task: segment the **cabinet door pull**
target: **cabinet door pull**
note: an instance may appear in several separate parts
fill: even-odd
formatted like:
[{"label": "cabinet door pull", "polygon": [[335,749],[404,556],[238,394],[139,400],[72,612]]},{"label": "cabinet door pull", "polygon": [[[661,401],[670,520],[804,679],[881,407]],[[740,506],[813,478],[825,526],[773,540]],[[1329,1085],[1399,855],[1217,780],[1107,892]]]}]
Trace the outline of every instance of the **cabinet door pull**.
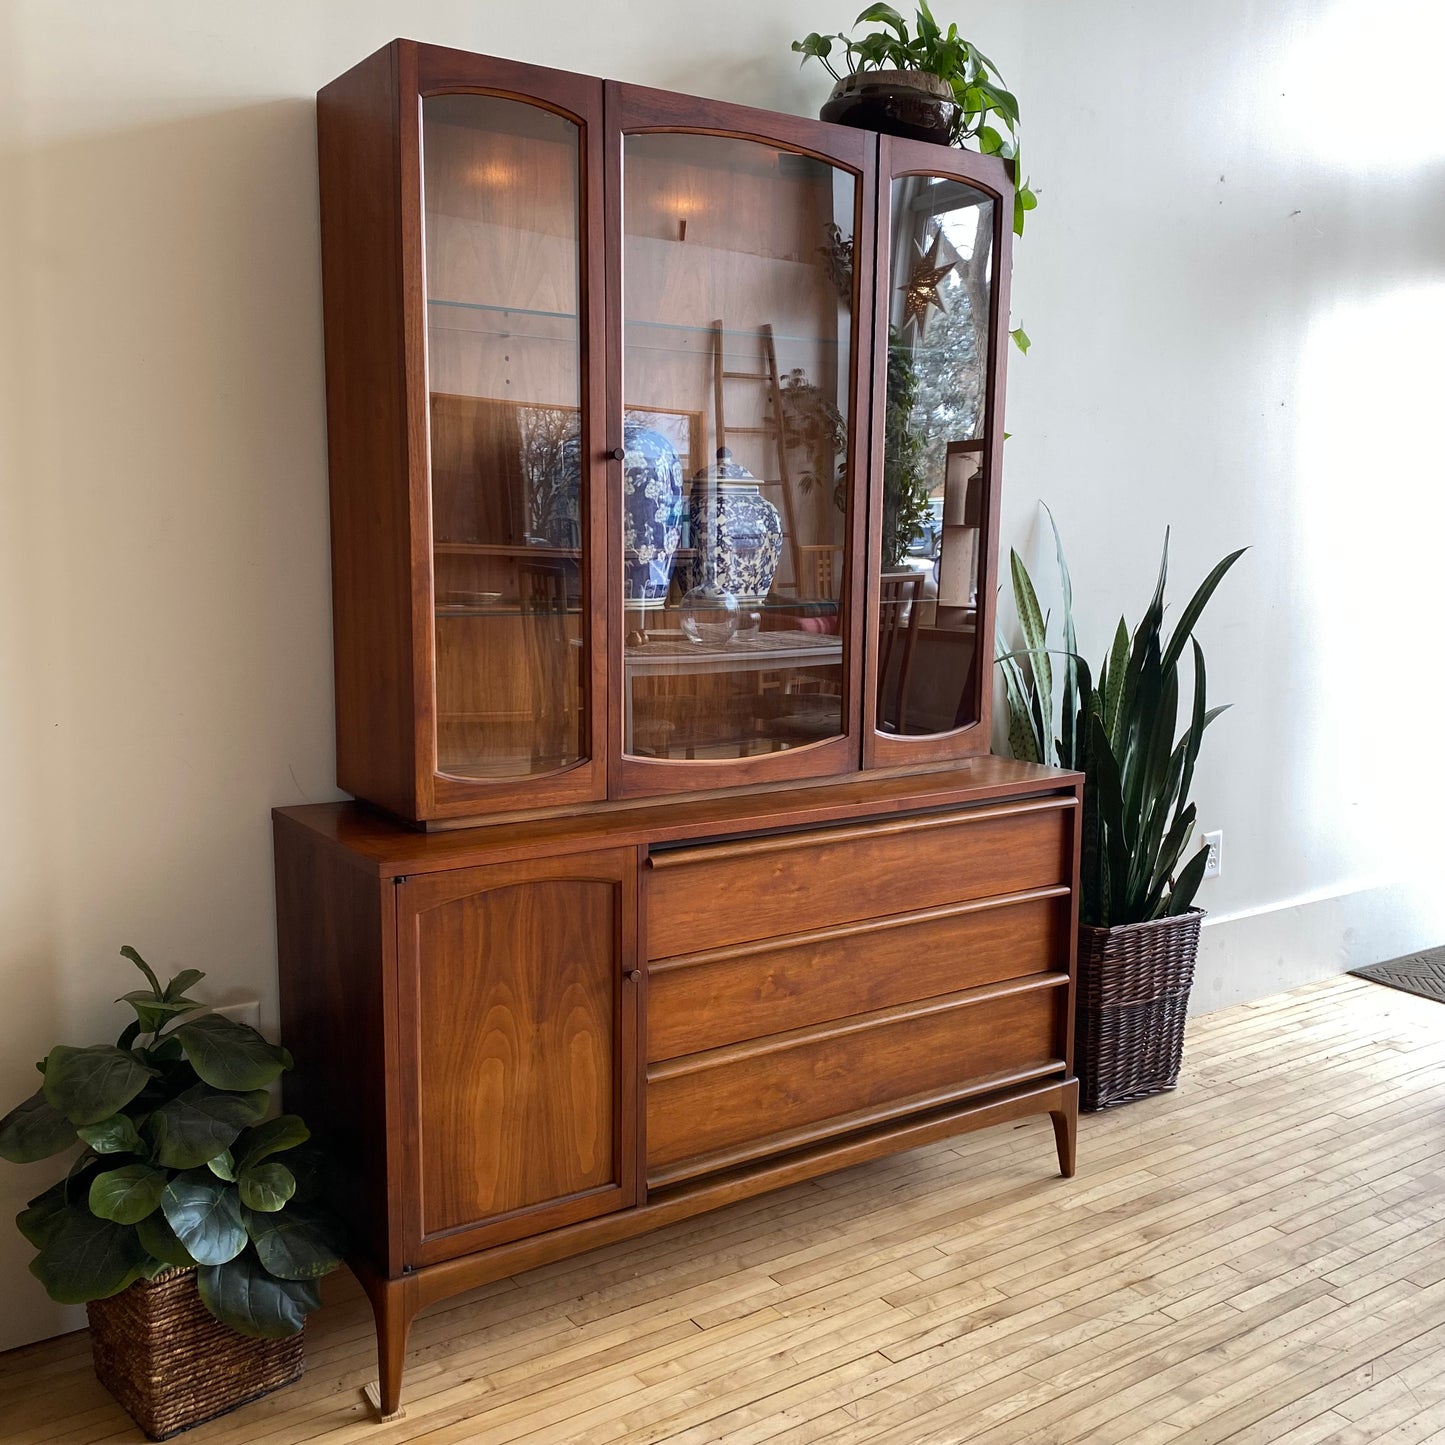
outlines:
[{"label": "cabinet door pull", "polygon": [[624,979],[635,984],[640,982],[642,978],[642,972],[638,969],[624,970]]},{"label": "cabinet door pull", "polygon": [[606,455],[611,459],[617,461],[621,461],[625,460],[626,453],[624,448],[619,446],[610,450]]}]

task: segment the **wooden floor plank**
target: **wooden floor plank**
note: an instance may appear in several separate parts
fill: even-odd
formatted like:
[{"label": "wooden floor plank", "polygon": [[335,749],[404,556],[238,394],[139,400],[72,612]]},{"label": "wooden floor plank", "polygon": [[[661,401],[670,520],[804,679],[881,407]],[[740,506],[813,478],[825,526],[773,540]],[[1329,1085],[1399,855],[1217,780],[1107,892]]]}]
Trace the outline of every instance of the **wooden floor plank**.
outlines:
[{"label": "wooden floor plank", "polygon": [[[352,1280],[331,1279],[308,1335],[308,1375],[294,1386],[191,1432],[193,1445],[892,1445],[1111,1445],[1414,1445],[1445,1444],[1445,1012],[1439,1004],[1344,976],[1192,1021],[1179,1090],[1081,1121],[1077,1179],[1056,1178],[1048,1121],[1032,1120],[868,1164],[475,1291],[424,1314],[414,1328],[402,1419],[375,1424],[359,1395],[375,1370],[369,1310]],[[0,1355],[0,1445],[109,1445],[141,1438],[91,1375],[82,1333]]]}]

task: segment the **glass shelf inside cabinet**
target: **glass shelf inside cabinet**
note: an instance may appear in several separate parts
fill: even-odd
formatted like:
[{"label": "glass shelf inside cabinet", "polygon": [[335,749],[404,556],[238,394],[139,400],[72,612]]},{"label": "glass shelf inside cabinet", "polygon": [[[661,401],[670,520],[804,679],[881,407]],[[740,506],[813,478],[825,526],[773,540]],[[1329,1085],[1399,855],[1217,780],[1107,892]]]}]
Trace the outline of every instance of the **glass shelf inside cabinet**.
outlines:
[{"label": "glass shelf inside cabinet", "polygon": [[[492,338],[552,341],[575,345],[577,319],[575,314],[439,298],[428,298],[430,327]],[[628,344],[664,350],[680,349],[692,351],[700,344],[710,347],[715,336],[722,336],[727,342],[756,340],[758,328],[721,327],[629,318],[625,324]],[[848,344],[846,338],[774,332],[774,341],[779,347],[793,345],[835,349]]]}]

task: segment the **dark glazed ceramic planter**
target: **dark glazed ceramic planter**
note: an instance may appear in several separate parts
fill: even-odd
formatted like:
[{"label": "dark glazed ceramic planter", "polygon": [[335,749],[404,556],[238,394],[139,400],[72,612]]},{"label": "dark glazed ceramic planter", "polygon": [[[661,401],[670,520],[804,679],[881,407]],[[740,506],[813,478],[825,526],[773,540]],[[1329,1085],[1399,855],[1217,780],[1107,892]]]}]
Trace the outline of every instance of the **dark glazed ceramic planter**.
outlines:
[{"label": "dark glazed ceramic planter", "polygon": [[881,70],[854,73],[840,79],[820,112],[820,119],[907,138],[945,144],[950,140],[958,110],[950,84],[935,75],[919,71]]}]

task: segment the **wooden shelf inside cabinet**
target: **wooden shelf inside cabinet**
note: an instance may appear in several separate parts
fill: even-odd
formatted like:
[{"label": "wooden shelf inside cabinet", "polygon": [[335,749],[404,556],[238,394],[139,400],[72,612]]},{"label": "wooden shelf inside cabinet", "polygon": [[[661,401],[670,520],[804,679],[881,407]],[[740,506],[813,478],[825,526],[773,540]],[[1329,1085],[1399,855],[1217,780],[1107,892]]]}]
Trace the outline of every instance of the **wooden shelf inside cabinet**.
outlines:
[{"label": "wooden shelf inside cabinet", "polygon": [[433,549],[437,555],[456,556],[492,556],[496,557],[577,560],[581,554],[578,548],[552,547],[521,543],[502,544],[461,541],[438,541],[433,543]]}]

